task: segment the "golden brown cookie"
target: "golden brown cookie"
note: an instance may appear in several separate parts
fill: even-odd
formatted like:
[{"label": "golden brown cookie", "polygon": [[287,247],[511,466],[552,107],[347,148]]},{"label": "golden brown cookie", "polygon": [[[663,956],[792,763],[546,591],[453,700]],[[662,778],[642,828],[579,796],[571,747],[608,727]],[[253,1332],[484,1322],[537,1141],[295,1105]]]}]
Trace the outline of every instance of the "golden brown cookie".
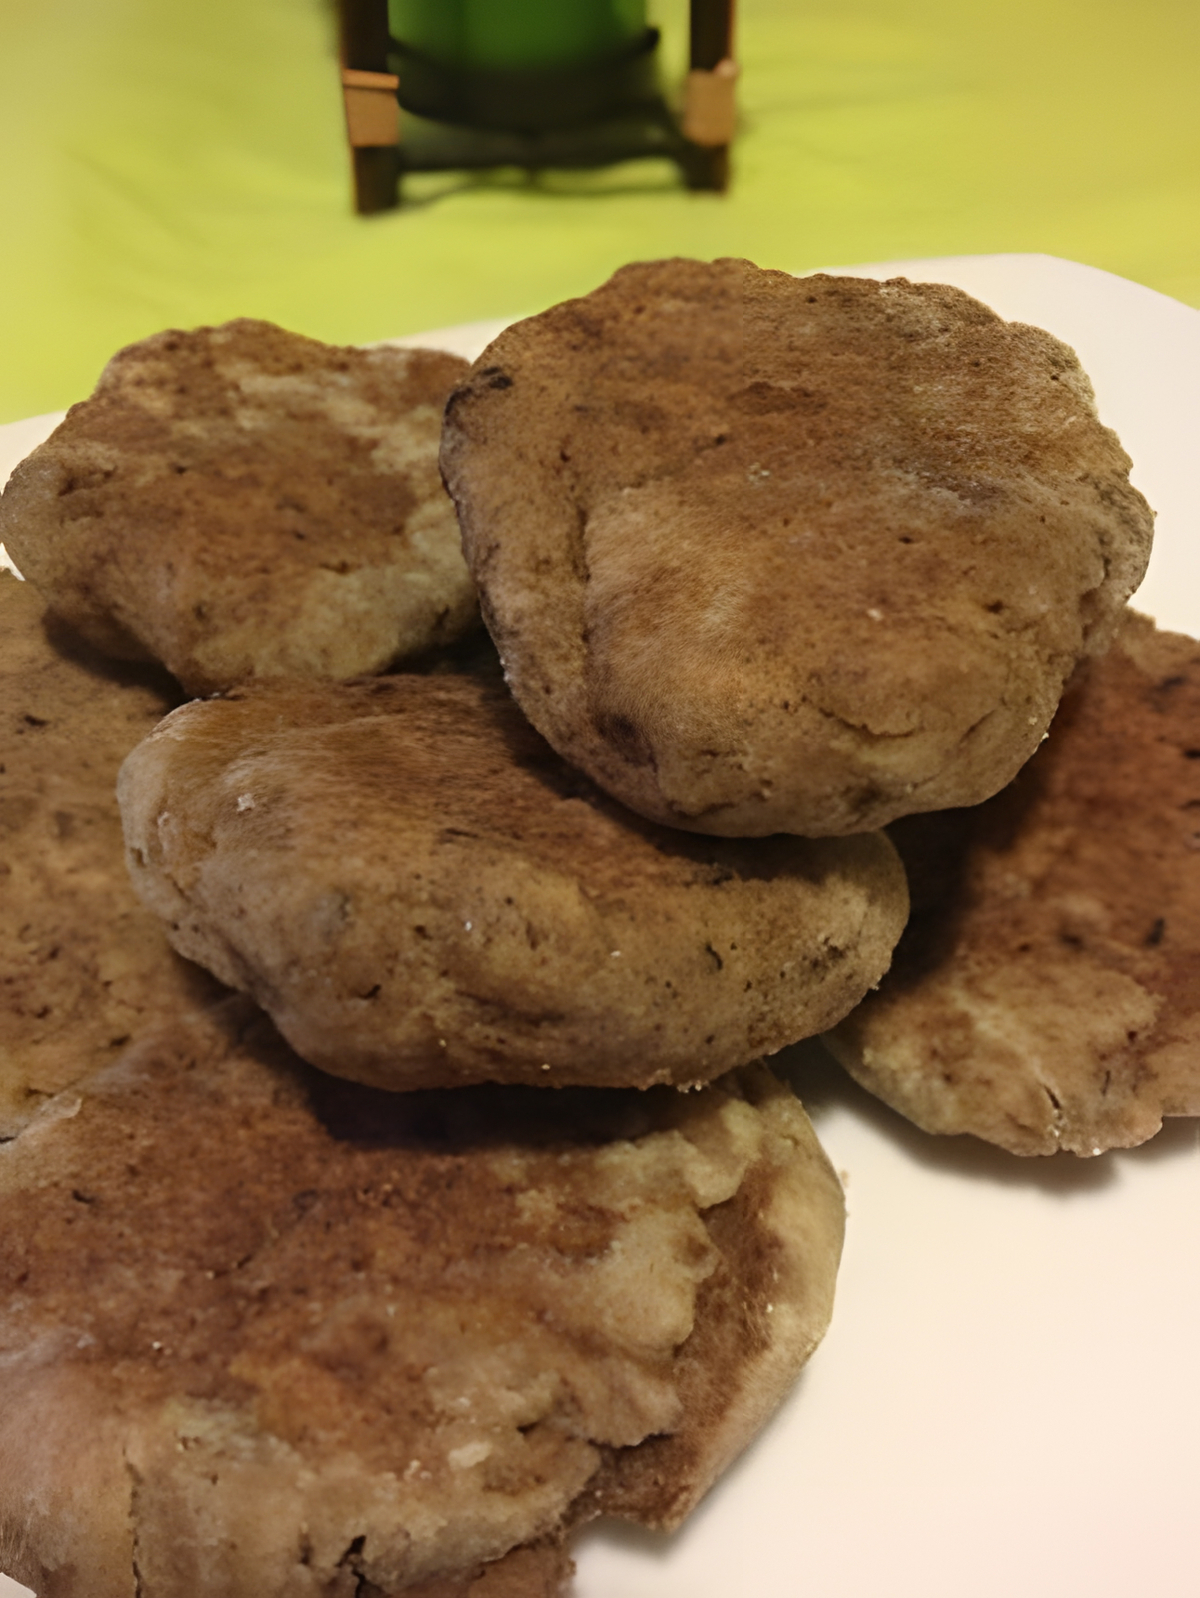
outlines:
[{"label": "golden brown cookie", "polygon": [[0,1367],[0,1566],[47,1598],[533,1598],[558,1592],[570,1566],[560,1544],[573,1525],[604,1512],[667,1528],[678,1523],[784,1394],[828,1323],[843,1229],[842,1191],[796,1098],[761,1066],[691,1094],[481,1087],[429,1094],[382,1094],[305,1068],[243,999],[143,1040],[76,1094],[56,1099],[0,1153]]},{"label": "golden brown cookie", "polygon": [[1089,383],[1072,351],[1040,329],[1008,323],[954,287],[761,271],[746,262],[673,260],[627,266],[596,291],[506,329],[451,398],[441,457],[488,622],[523,710],[560,753],[641,814],[676,826],[723,835],[844,834],[879,826],[902,814],[977,802],[997,791],[1036,748],[1077,660],[1104,647],[1149,558],[1152,519],[1115,435],[1098,422]]},{"label": "golden brown cookie", "polygon": [[981,807],[900,822],[890,831],[911,874],[914,912],[888,977],[826,1041],[859,1082],[929,1131],[969,1132],[1023,1155],[1065,1149],[1084,1155],[1139,1144],[1159,1130],[1163,1115],[1200,1115],[1200,644],[1129,612],[1111,653],[1088,664],[1068,690],[1046,743],[1011,786]]},{"label": "golden brown cookie", "polygon": [[53,436],[16,469],[0,501],[0,538],[25,576],[41,588],[57,613],[99,648],[120,658],[158,659],[195,695],[252,678],[291,675],[338,679],[383,669],[389,663],[459,636],[477,621],[474,590],[462,559],[455,514],[438,477],[437,453],[444,400],[466,364],[457,356],[432,351],[330,347],[263,322],[244,319],[216,327],[164,332],[127,348],[111,359],[92,398],[73,408]]},{"label": "golden brown cookie", "polygon": [[132,1037],[178,1011],[214,999],[220,991],[211,977],[173,953],[160,923],[138,900],[129,884],[114,786],[120,762],[176,701],[172,683],[161,672],[112,664],[45,623],[45,605],[32,586],[0,571],[0,711],[4,729],[0,760],[0,1139],[11,1135],[48,1098],[112,1060]]},{"label": "golden brown cookie", "polygon": [[882,833],[840,840],[711,840],[659,827],[624,811],[558,758],[526,722],[501,684],[480,677],[404,675],[345,685],[273,684],[181,707],[126,761],[118,788],[134,885],[180,951],[260,1002],[300,1054],[315,1065],[379,1086],[411,1089],[489,1080],[621,1086],[701,1082],[835,1023],[884,972],[908,911],[903,871]]}]

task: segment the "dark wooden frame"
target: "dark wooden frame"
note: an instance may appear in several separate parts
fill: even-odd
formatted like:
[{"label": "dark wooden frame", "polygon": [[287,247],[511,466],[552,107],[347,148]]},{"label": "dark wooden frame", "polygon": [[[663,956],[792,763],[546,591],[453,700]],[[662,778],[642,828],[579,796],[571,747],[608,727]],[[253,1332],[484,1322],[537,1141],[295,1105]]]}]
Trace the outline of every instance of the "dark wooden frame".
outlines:
[{"label": "dark wooden frame", "polygon": [[364,215],[392,209],[399,203],[401,174],[406,170],[513,165],[599,165],[637,155],[667,155],[676,160],[689,188],[723,191],[729,182],[729,148],[733,133],[736,68],[733,50],[734,0],[689,0],[689,69],[682,120],[673,117],[664,104],[656,105],[625,144],[607,147],[599,140],[589,147],[586,128],[574,139],[515,140],[473,138],[467,129],[461,143],[434,157],[408,155],[401,143],[398,120],[395,133],[389,133],[385,99],[396,94],[398,79],[392,75],[387,0],[338,0],[341,63],[353,173],[355,210]]}]

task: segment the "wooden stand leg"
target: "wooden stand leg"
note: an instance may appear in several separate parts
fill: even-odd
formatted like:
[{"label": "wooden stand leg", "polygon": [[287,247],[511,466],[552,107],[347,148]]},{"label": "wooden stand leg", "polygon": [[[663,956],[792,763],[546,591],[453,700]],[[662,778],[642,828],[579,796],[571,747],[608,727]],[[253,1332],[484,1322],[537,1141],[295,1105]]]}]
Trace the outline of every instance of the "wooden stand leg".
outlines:
[{"label": "wooden stand leg", "polygon": [[395,208],[399,201],[399,109],[395,99],[396,79],[388,73],[389,34],[387,0],[338,0],[339,39],[348,136],[352,156],[355,208],[359,214],[368,215]]},{"label": "wooden stand leg", "polygon": [[707,147],[689,143],[684,149],[680,163],[686,185],[690,190],[725,192],[729,186],[730,168],[730,154],[728,145]]},{"label": "wooden stand leg", "polygon": [[729,147],[733,136],[736,116],[735,87],[738,70],[733,55],[734,0],[690,0],[690,68],[686,89],[683,131],[687,143],[681,165],[689,188],[723,191],[727,188],[730,174]]},{"label": "wooden stand leg", "polygon": [[352,149],[355,210],[359,215],[370,215],[395,208],[399,201],[399,174],[398,147],[360,147]]}]

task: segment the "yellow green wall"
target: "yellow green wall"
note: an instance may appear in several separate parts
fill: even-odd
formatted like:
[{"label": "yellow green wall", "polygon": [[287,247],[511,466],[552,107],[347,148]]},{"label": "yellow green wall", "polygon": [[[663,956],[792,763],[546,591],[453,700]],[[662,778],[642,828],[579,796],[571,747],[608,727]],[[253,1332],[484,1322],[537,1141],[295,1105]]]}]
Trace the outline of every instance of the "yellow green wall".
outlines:
[{"label": "yellow green wall", "polygon": [[[189,6],[146,0],[2,0],[0,7],[0,421],[59,407],[85,394],[112,349],[163,326],[258,314],[330,340],[366,340],[464,320],[521,313],[592,286],[626,258],[664,254],[741,254],[783,268],[922,255],[1036,250],[1088,261],[1200,306],[1200,4],[1178,0],[741,0],[742,114],[735,187],[727,198],[681,192],[666,167],[636,163],[592,177],[444,176],[412,180],[405,210],[369,221],[352,217],[329,8],[320,0],[202,0]],[[683,4],[660,0],[670,60],[681,59]]]}]

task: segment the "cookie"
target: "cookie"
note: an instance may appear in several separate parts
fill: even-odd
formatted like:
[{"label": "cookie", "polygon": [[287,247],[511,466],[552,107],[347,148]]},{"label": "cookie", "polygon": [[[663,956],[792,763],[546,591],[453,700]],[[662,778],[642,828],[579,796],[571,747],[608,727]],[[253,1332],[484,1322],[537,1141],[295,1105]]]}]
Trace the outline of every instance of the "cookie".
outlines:
[{"label": "cookie", "polygon": [[142,906],[129,884],[114,786],[124,756],[149,733],[176,700],[174,685],[161,673],[111,664],[45,622],[45,605],[32,586],[0,571],[0,708],[5,728],[0,763],[0,1139],[11,1136],[50,1097],[113,1060],[129,1040],[169,1015],[220,996],[218,983],[174,953],[157,918]]},{"label": "cookie", "polygon": [[1200,644],[1129,613],[1111,653],[1086,665],[1068,691],[1045,744],[1012,785],[978,809],[910,819],[891,828],[913,883],[913,915],[887,978],[826,1041],[858,1081],[928,1131],[968,1132],[1022,1155],[1068,1150],[1084,1156],[1139,1144],[1159,1131],[1163,1116],[1200,1114]]},{"label": "cookie", "polygon": [[466,365],[459,357],[427,350],[334,348],[252,319],[216,327],[164,332],[127,348],[111,359],[92,398],[73,408],[53,436],[16,469],[0,501],[0,541],[61,617],[99,648],[118,657],[161,660],[191,694],[207,694],[243,680],[284,675],[339,679],[371,672],[462,634],[478,622],[473,587],[462,558],[455,515],[438,477],[437,456],[443,401]]},{"label": "cookie", "polygon": [[392,1598],[551,1598],[569,1572],[563,1539],[580,1521],[610,1513],[658,1527],[676,1526],[787,1389],[828,1323],[844,1224],[841,1189],[795,1096],[761,1066],[692,1094],[476,1088],[429,1094],[383,1094],[305,1068],[243,999],[142,1041],[0,1148],[0,1364],[0,1566],[47,1598]]},{"label": "cookie", "polygon": [[412,1089],[484,1081],[625,1086],[701,1082],[835,1023],[884,972],[908,910],[903,872],[886,838],[703,840],[632,817],[559,759],[526,722],[501,683],[465,675],[403,675],[349,685],[272,684],[181,707],[126,760],[118,786],[133,884],[181,952],[261,1003],[304,1059],[376,1086]]},{"label": "cookie", "polygon": [[668,825],[721,835],[846,834],[880,826],[901,815],[978,802],[1002,788],[1037,747],[1075,663],[1106,646],[1149,557],[1153,515],[1128,480],[1129,459],[1096,415],[1091,388],[1072,351],[1040,329],[1008,323],[954,287],[762,271],[746,262],[673,260],[626,266],[598,290],[508,328],[486,350],[449,400],[441,459],[486,617],[523,710],[554,747],[632,809]]}]

